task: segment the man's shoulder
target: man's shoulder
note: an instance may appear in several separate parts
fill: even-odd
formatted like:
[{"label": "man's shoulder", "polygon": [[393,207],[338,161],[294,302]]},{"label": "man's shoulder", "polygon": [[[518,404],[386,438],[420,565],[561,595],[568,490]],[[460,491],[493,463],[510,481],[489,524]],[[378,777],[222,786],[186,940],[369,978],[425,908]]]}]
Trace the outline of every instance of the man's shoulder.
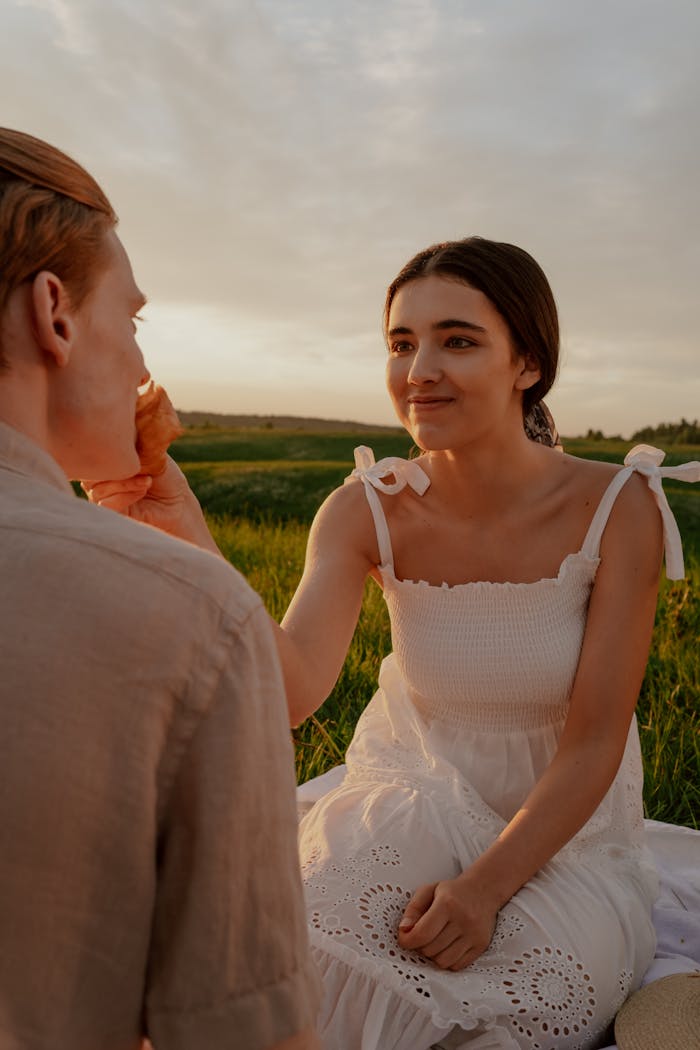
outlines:
[{"label": "man's shoulder", "polygon": [[106,509],[58,492],[56,498],[43,501],[41,506],[27,507],[25,549],[33,542],[37,546],[56,553],[58,561],[68,573],[80,569],[80,575],[99,584],[99,588],[105,596],[112,586],[133,592],[135,605],[148,597],[148,606],[158,601],[204,601],[219,607],[222,612],[238,621],[245,619],[261,604],[261,599],[238,571],[223,558]]},{"label": "man's shoulder", "polygon": [[90,527],[99,547],[102,528],[106,524],[105,537],[108,541],[109,556],[132,563],[135,572],[181,580],[184,586],[204,592],[230,609],[234,608],[243,616],[262,603],[261,599],[238,570],[222,557],[164,533],[157,529],[122,517],[106,509],[87,507],[99,512],[99,523],[96,514]]}]

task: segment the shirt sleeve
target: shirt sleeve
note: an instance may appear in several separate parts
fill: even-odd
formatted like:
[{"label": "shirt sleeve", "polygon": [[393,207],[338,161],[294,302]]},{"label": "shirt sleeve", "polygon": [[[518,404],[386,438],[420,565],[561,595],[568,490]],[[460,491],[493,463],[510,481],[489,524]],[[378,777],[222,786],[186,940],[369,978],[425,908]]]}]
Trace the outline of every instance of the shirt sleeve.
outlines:
[{"label": "shirt sleeve", "polygon": [[227,649],[212,699],[183,752],[165,809],[159,843],[154,919],[146,993],[146,1030],[156,1050],[215,1050],[237,1046],[260,1050],[314,1025],[318,1004],[318,982],[310,956],[298,860],[293,756],[281,675],[267,614],[259,605],[242,625],[229,625],[222,643]]}]

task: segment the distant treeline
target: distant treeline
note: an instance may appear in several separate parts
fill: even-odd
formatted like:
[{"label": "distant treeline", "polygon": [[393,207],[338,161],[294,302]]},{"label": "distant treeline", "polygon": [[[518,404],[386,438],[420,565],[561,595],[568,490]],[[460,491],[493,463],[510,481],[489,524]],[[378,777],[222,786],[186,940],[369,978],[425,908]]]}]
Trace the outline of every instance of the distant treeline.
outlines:
[{"label": "distant treeline", "polygon": [[697,419],[691,422],[682,417],[680,423],[662,423],[654,427],[646,427],[639,430],[632,435],[632,440],[644,442],[651,441],[655,439],[659,440],[666,444],[700,444],[700,423]]},{"label": "distant treeline", "polygon": [[[652,442],[657,441],[666,445],[680,444],[695,445],[700,444],[700,423],[697,419],[691,422],[683,418],[677,423],[662,423],[655,426],[647,426],[633,433],[630,440],[636,442]],[[622,440],[621,436],[615,435],[613,439],[605,436],[602,431],[589,429],[585,437],[588,441],[617,440]]]},{"label": "distant treeline", "polygon": [[323,433],[358,433],[373,432],[401,433],[401,427],[369,424],[350,421],[342,421],[308,417],[249,414],[226,414],[204,411],[193,411],[177,410],[180,421],[186,427],[195,427],[201,429],[246,429],[282,431],[297,431]]}]

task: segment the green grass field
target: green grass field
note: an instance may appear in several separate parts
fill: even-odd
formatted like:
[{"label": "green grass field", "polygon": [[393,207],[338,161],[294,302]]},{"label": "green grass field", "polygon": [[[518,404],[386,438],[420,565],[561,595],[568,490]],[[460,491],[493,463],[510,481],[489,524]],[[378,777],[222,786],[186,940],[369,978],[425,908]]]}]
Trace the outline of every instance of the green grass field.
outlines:
[{"label": "green grass field", "polygon": [[[322,500],[351,471],[353,447],[361,442],[372,446],[377,457],[407,454],[412,444],[403,431],[372,434],[286,432],[262,430],[188,430],[172,449],[203,506],[219,546],[262,596],[273,617],[282,617],[301,573],[308,525]],[[669,481],[664,484],[684,539],[688,574],[686,582],[662,583],[654,641],[637,710],[646,776],[645,803],[649,817],[700,827],[700,645],[700,487]],[[371,582],[367,585],[361,618],[339,680],[325,704],[294,733],[298,780],[304,781],[341,762],[358,717],[374,690],[380,662],[391,646],[388,621],[380,589]],[[620,462],[630,447],[628,442],[565,440],[568,453]],[[674,447],[665,462],[671,464],[700,458],[700,447]]]}]

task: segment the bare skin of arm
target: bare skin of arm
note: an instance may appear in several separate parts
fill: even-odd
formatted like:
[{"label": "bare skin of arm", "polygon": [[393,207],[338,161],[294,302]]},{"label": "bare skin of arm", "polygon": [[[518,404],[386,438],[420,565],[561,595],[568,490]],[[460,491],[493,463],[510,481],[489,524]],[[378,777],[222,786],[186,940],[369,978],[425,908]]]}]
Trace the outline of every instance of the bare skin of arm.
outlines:
[{"label": "bare skin of arm", "polygon": [[474,961],[489,946],[499,909],[576,834],[595,811],[611,784],[619,766],[644,673],[654,621],[662,544],[662,528],[659,513],[644,479],[632,475],[618,498],[603,537],[601,560],[591,598],[583,646],[570,703],[570,710],[556,755],[508,825],[485,853],[458,877],[419,888],[407,906],[399,928],[399,945],[419,952],[444,969],[460,970]]},{"label": "bare skin of arm", "polygon": [[285,680],[291,725],[297,725],[318,708],[332,690],[344,662],[359,615],[366,577],[379,560],[373,526],[362,484],[356,481],[333,492],[324,503],[314,519],[308,541],[303,576],[281,625],[273,624]]}]

